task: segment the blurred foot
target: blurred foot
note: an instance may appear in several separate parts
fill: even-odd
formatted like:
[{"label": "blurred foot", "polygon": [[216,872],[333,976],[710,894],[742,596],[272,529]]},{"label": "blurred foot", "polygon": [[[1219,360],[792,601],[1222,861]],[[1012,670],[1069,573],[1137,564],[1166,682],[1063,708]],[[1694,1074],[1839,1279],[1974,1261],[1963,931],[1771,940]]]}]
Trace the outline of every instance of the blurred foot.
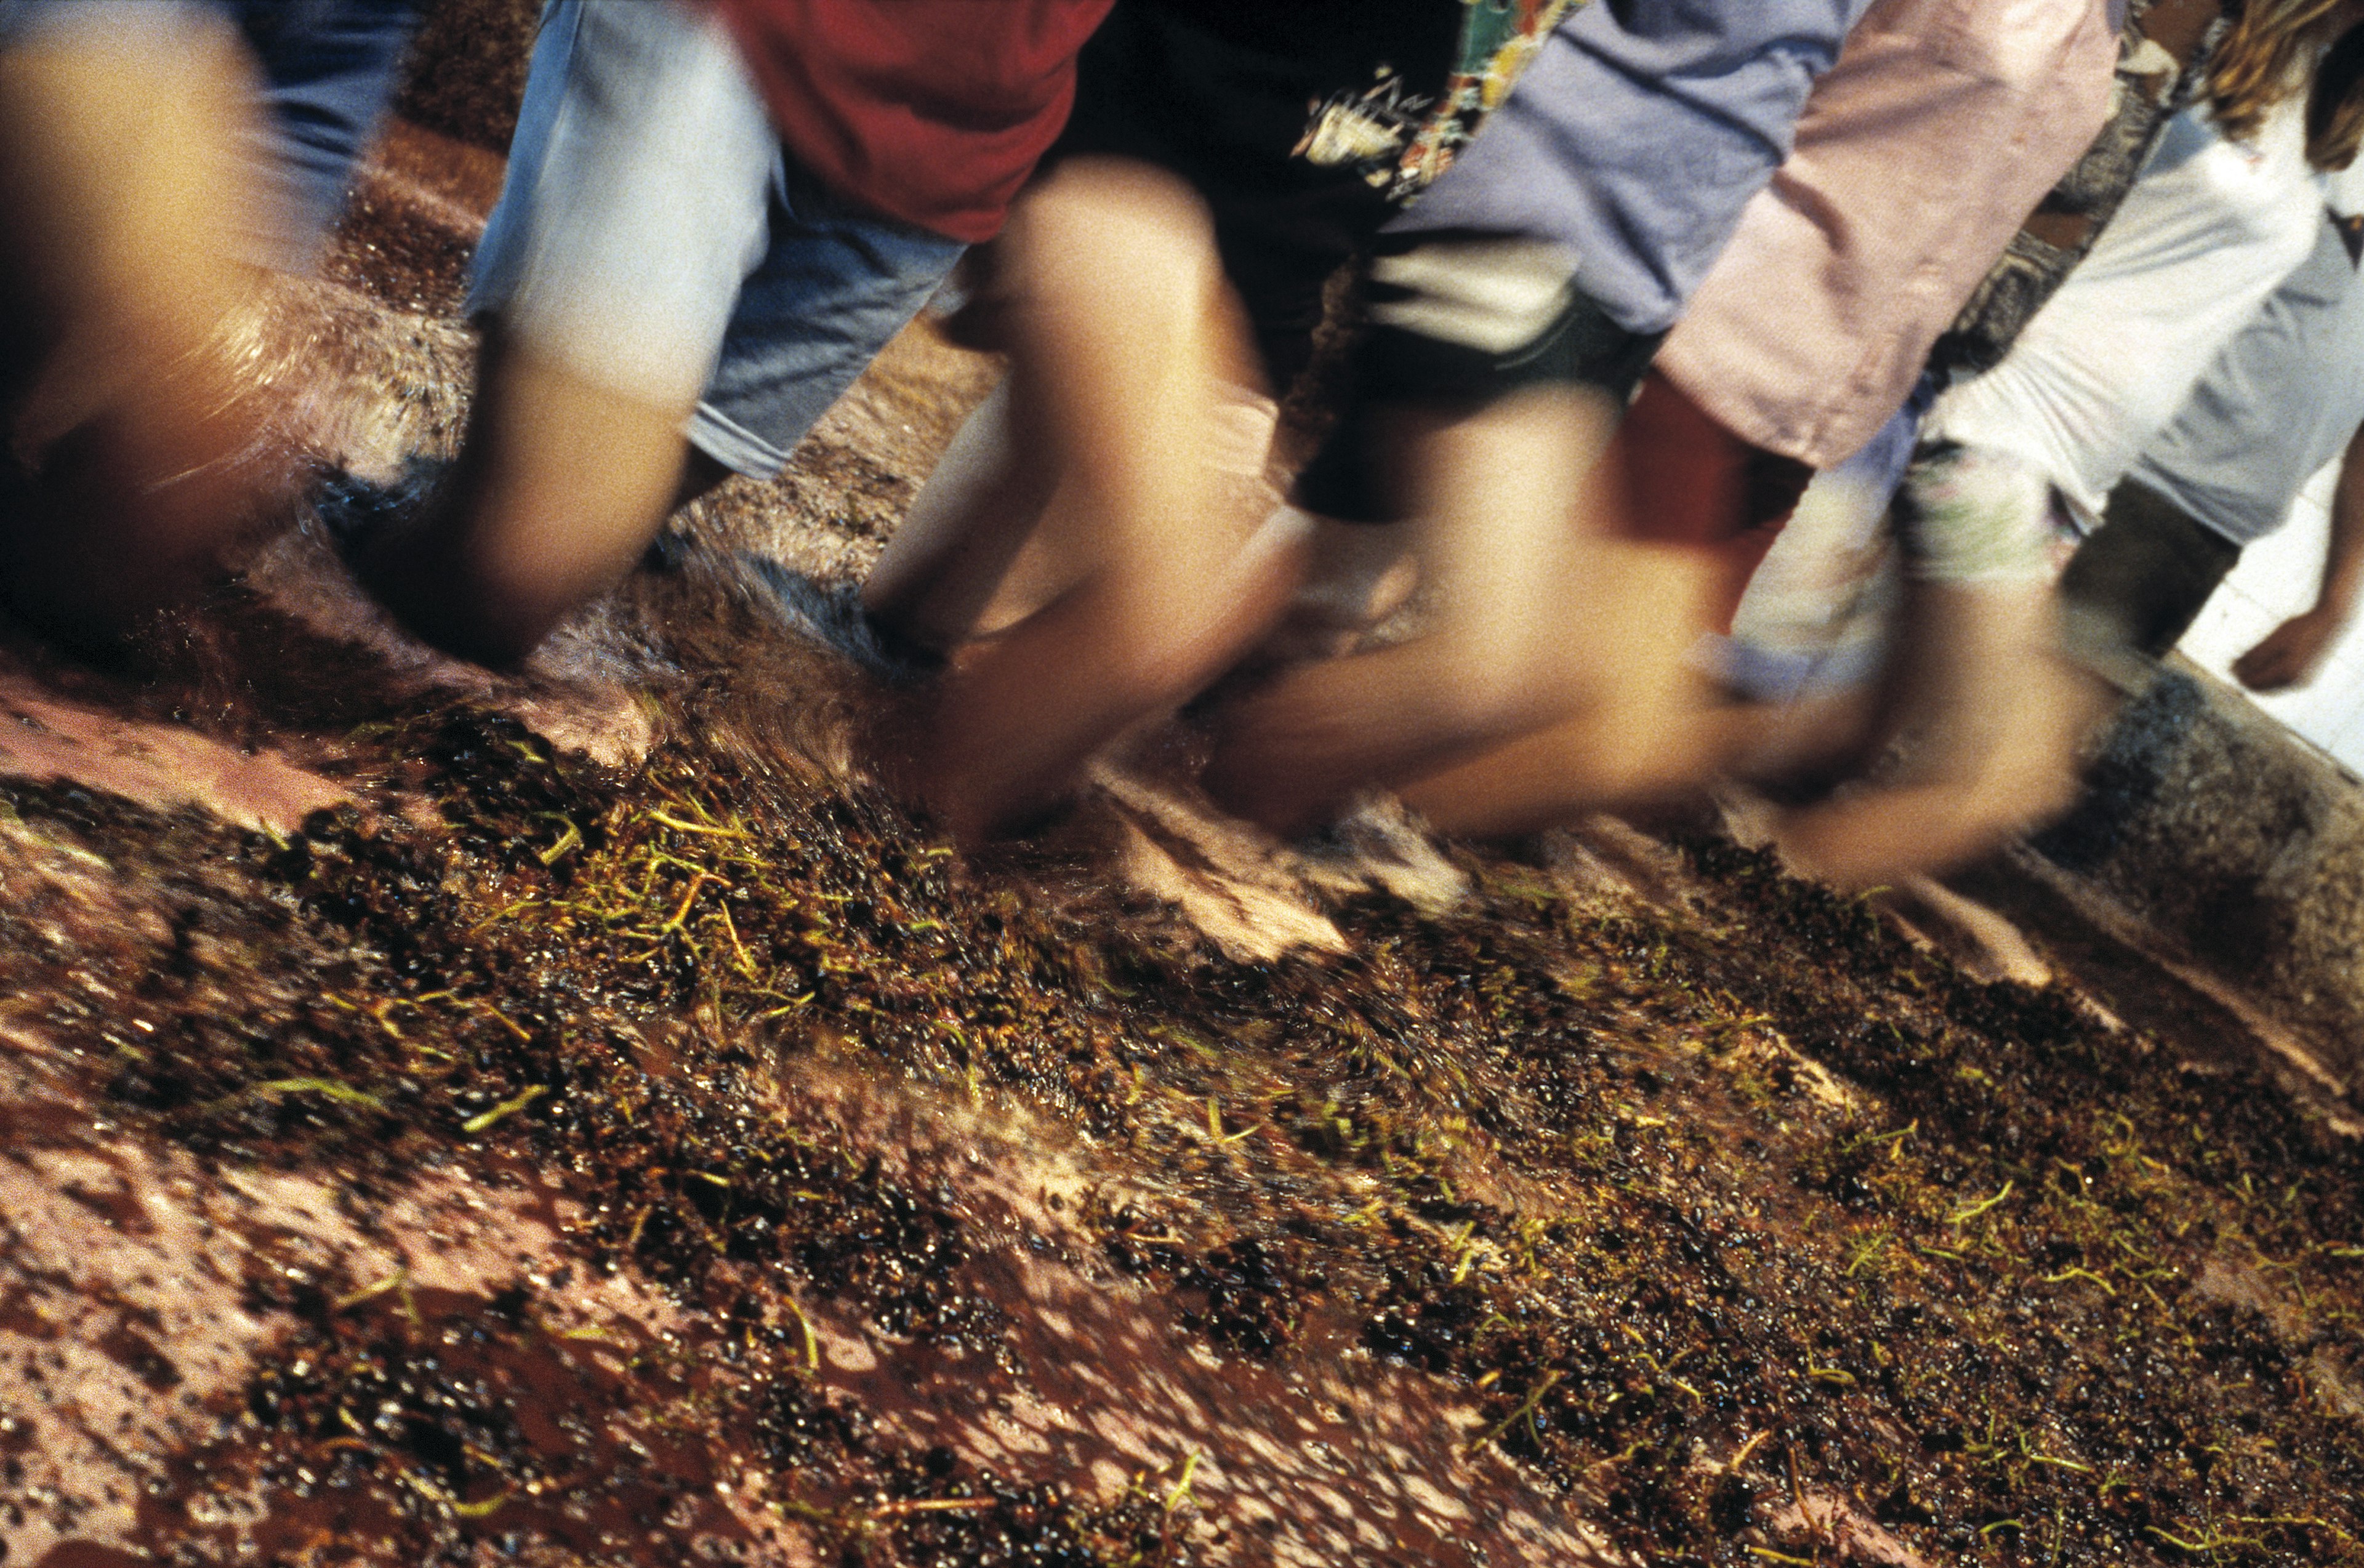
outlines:
[{"label": "blurred foot", "polygon": [[1279,613],[1304,570],[1304,539],[1295,513],[1284,508],[1211,569],[1194,573],[1190,583],[1161,585],[1155,595],[1143,595],[1134,584],[1107,580],[1069,596],[1025,623],[1019,635],[971,643],[953,654],[916,770],[920,794],[958,839],[970,841],[1027,831],[1072,795],[1091,757],[1120,737],[1166,718],[1233,663]]},{"label": "blurred foot", "polygon": [[1715,684],[1691,662],[1717,582],[1713,560],[1693,550],[1603,540],[1590,551],[1585,602],[1571,607],[1557,668],[1570,707],[1559,720],[1400,786],[1403,800],[1442,831],[1499,837],[1533,831],[1595,811],[1648,806],[1683,796],[1712,778],[1727,744],[1726,706]]},{"label": "blurred foot", "polygon": [[1418,586],[1420,573],[1409,525],[1349,523],[1284,506],[1309,536],[1312,562],[1304,582],[1291,598],[1279,623],[1250,656],[1253,663],[1266,668],[1344,654],[1409,603]]},{"label": "blurred foot", "polygon": [[846,658],[872,678],[889,687],[912,687],[941,674],[947,665],[944,656],[908,637],[864,608],[859,584],[826,584],[772,559],[750,554],[741,557],[753,573],[771,588],[790,624],[814,640]]},{"label": "blurred foot", "polygon": [[[155,617],[190,604],[228,570],[228,558],[261,512],[278,466],[251,437],[257,421],[251,402],[232,399],[229,404],[171,410],[174,422],[210,427],[184,442],[165,442],[151,429],[153,408],[106,409],[49,446],[38,474],[17,470],[0,503],[0,603],[29,625],[85,656],[113,657]],[[175,462],[184,451],[196,456],[187,467]]]},{"label": "blurred foot", "polygon": [[309,498],[311,517],[329,542],[358,574],[367,576],[363,564],[374,551],[388,548],[388,541],[421,518],[431,506],[451,468],[450,461],[415,455],[407,458],[392,480],[380,482],[340,471],[330,472],[318,480]]},{"label": "blurred foot", "polygon": [[1851,787],[1817,805],[1790,813],[1777,828],[1777,842],[1798,869],[1844,886],[1863,886],[1957,864],[2064,810],[2075,795],[2073,762],[2077,742],[2096,709],[2089,683],[2057,654],[2055,596],[2048,583],[1914,584],[1906,611],[1906,629],[1880,733],[1891,738],[1899,756],[1896,776]]},{"label": "blurred foot", "polygon": [[1287,838],[1318,828],[1363,788],[1393,789],[1444,830],[1494,835],[1526,831],[1613,804],[1662,797],[1706,776],[1717,756],[1713,686],[1689,667],[1688,654],[1703,628],[1712,567],[1697,550],[1596,539],[1571,545],[1550,577],[1533,568],[1527,587],[1549,610],[1532,618],[1533,636],[1489,637],[1480,614],[1396,645],[1300,668],[1242,702],[1227,722],[1204,783],[1224,807]]}]

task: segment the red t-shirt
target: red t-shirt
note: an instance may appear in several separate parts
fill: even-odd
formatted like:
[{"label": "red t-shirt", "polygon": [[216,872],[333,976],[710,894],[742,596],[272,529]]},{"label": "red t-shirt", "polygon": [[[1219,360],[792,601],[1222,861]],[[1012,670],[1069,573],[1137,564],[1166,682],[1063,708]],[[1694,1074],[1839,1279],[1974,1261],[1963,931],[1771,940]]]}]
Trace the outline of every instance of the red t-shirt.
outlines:
[{"label": "red t-shirt", "polygon": [[832,187],[889,216],[964,241],[979,242],[996,234],[1011,200],[1063,127],[1074,99],[1076,56],[1113,0],[721,0],[787,148],[798,161]]}]

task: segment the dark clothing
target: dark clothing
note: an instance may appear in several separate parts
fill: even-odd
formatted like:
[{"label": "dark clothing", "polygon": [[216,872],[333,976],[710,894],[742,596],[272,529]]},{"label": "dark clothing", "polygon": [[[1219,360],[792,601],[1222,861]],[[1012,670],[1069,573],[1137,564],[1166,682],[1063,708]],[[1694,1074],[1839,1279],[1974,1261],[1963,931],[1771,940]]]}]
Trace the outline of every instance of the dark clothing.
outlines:
[{"label": "dark clothing", "polygon": [[1050,156],[1100,154],[1135,159],[1171,171],[1194,186],[1210,205],[1224,269],[1243,298],[1275,380],[1284,384],[1306,364],[1326,282],[1403,203],[1432,182],[1508,90],[1539,39],[1566,9],[1565,0],[1513,0],[1506,6],[1448,0],[1121,0],[1080,56],[1077,100],[1066,131]]},{"label": "dark clothing", "polygon": [[1593,387],[1621,406],[1640,383],[1664,333],[1636,334],[1616,324],[1587,295],[1570,288],[1558,317],[1539,339],[1512,357],[1491,355],[1414,332],[1375,330],[1360,345],[1339,417],[1317,452],[1297,478],[1294,499],[1309,510],[1346,522],[1383,523],[1400,520],[1400,504],[1379,486],[1372,460],[1379,437],[1371,421],[1380,408],[1411,406],[1478,407],[1522,388],[1546,384]]},{"label": "dark clothing", "polygon": [[2175,647],[2241,556],[2241,547],[2191,517],[2171,501],[2136,481],[2124,480],[2111,492],[2102,525],[2080,544],[2058,582],[2073,650],[2086,655],[2131,651],[2157,661]]}]

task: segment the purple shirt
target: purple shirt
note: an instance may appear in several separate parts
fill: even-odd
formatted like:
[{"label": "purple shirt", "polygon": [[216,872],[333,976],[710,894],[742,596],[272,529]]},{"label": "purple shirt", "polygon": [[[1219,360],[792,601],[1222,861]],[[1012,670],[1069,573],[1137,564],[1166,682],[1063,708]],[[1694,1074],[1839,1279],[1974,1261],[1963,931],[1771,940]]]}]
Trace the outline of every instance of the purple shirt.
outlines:
[{"label": "purple shirt", "polygon": [[1812,82],[1838,57],[1840,43],[1868,0],[1592,0],[1559,22],[1506,103],[1411,210],[1388,226],[1389,235],[1444,232],[1517,236],[1556,244],[1576,262],[1576,284],[1620,327],[1643,335],[1667,329],[1723,249],[1746,204],[1783,158]]}]

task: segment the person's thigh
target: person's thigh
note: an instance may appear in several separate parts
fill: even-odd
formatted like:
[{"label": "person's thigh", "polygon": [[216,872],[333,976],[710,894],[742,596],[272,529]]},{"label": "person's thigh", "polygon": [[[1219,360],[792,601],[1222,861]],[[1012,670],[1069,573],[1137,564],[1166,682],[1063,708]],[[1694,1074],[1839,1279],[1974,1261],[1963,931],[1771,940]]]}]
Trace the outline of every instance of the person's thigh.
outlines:
[{"label": "person's thigh", "polygon": [[502,195],[477,253],[470,311],[496,320],[507,339],[606,390],[656,407],[689,409],[711,376],[742,280],[764,256],[767,195],[779,161],[779,142],[727,27],[712,9],[677,0],[559,0],[544,14]]},{"label": "person's thigh", "polygon": [[762,260],[742,282],[723,340],[718,366],[688,428],[693,444],[729,469],[761,478],[777,474],[802,437],[925,303],[964,251],[962,243],[873,213],[823,188],[784,159],[768,207],[768,240]]}]

